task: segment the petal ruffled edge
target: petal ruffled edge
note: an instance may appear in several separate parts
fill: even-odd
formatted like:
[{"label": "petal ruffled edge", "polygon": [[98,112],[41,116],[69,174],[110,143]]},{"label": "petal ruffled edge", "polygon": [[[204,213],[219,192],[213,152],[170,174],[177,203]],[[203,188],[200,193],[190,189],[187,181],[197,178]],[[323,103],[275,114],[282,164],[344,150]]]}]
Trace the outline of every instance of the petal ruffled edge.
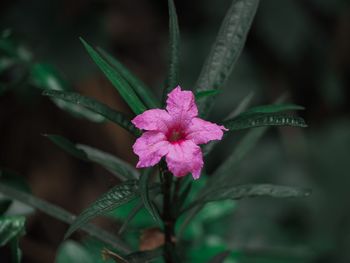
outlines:
[{"label": "petal ruffled edge", "polygon": [[179,85],[168,94],[168,98],[166,102],[166,109],[169,113],[176,121],[184,124],[186,122],[190,120],[198,115],[198,110],[195,101],[194,95],[192,91],[183,91]]},{"label": "petal ruffled edge", "polygon": [[149,167],[153,166],[159,162],[163,156],[167,155],[169,148],[169,143],[166,139],[166,136],[161,132],[153,131],[149,131],[144,133],[141,137],[138,138],[133,146],[133,150],[136,155],[138,155],[139,159],[136,167],[139,168]]},{"label": "petal ruffled edge", "polygon": [[179,143],[169,145],[169,150],[166,156],[166,160],[168,168],[173,174],[173,175],[177,177],[181,177],[187,175],[188,173],[192,173],[193,178],[197,180],[200,176],[203,165],[203,158],[201,148],[192,141],[190,140],[186,140]]},{"label": "petal ruffled edge", "polygon": [[203,144],[207,143],[212,140],[221,140],[223,136],[224,131],[227,131],[228,129],[221,125],[221,126],[211,122],[198,118],[193,118],[190,123],[186,130],[186,139],[190,139],[190,140],[194,141],[195,144]]},{"label": "petal ruffled edge", "polygon": [[165,132],[168,128],[168,126],[171,121],[171,117],[167,111],[160,109],[150,109],[138,115],[131,121],[137,128],[145,130],[154,131],[161,131]]}]

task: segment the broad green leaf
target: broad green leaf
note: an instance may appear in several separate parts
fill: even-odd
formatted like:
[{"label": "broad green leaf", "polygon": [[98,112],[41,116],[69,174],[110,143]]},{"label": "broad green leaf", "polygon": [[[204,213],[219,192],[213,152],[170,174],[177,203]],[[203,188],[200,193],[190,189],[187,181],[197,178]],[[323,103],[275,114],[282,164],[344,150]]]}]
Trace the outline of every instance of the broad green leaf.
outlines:
[{"label": "broad green leaf", "polygon": [[[0,182],[0,193],[1,193],[14,200],[21,202],[39,210],[42,212],[62,221],[70,224],[75,220],[76,216],[55,205],[49,203],[30,194],[20,191],[9,185]],[[117,237],[112,235],[96,226],[91,224],[87,224],[82,226],[82,230],[94,237],[117,249],[126,253],[130,251],[127,245],[121,240]]]},{"label": "broad green leaf", "polygon": [[198,205],[202,205],[209,202],[225,200],[229,199],[234,200],[239,200],[239,199],[255,197],[266,196],[278,198],[299,197],[305,197],[310,195],[310,190],[308,189],[297,187],[284,186],[268,184],[251,184],[249,185],[244,185],[229,187],[231,186],[217,188],[210,192],[208,192],[200,199],[195,201],[191,204],[185,210],[194,206]]},{"label": "broad green leaf", "polygon": [[134,179],[139,177],[139,172],[129,164],[121,159],[108,153],[102,151],[86,145],[79,144],[75,144],[71,142],[67,139],[61,136],[57,135],[45,135],[53,142],[58,146],[74,156],[81,159],[85,161],[91,161],[96,163],[100,165],[109,171],[118,178],[122,180],[130,179]]},{"label": "broad green leaf", "polygon": [[147,109],[132,89],[127,81],[123,77],[121,73],[115,69],[105,60],[84,40],[80,38],[87,51],[93,60],[118,91],[121,96],[130,107],[135,114],[139,114],[145,111]]},{"label": "broad green leaf", "polygon": [[140,176],[139,172],[132,166],[130,164],[115,156],[97,149],[91,147],[86,145],[78,144],[77,143],[76,148],[81,150],[87,155],[88,159],[99,164],[117,176],[121,179],[125,180],[126,179],[132,179],[139,178]]},{"label": "broad green leaf", "polygon": [[87,249],[75,241],[69,240],[63,243],[58,249],[57,255],[55,261],[55,263],[94,263],[94,262],[90,253]]},{"label": "broad green leaf", "polygon": [[166,86],[163,93],[163,103],[165,102],[167,94],[179,84],[179,71],[180,49],[180,33],[175,5],[173,0],[168,0],[169,24],[169,53],[170,51],[168,70],[168,77]]},{"label": "broad green leaf", "polygon": [[65,239],[69,237],[75,231],[83,226],[89,221],[94,218],[98,216],[103,215],[112,210],[136,198],[139,194],[138,184],[136,180],[130,180],[118,185],[114,187],[104,194],[93,203],[78,216],[71,225],[65,235]]},{"label": "broad green leaf", "polygon": [[199,100],[206,97],[211,96],[215,96],[219,94],[221,92],[218,90],[206,90],[202,91],[199,91],[195,93],[195,96],[196,100]]},{"label": "broad green leaf", "polygon": [[133,126],[130,119],[124,114],[120,112],[110,108],[110,107],[94,99],[72,92],[61,91],[49,90],[44,90],[43,95],[62,100],[81,106],[85,107],[95,113],[100,115],[105,118],[119,125],[136,136],[140,134],[138,130]]},{"label": "broad green leaf", "polygon": [[139,185],[141,198],[145,207],[151,215],[155,222],[159,224],[160,225],[162,225],[162,219],[161,219],[158,211],[156,206],[152,201],[152,196],[154,199],[154,194],[153,197],[150,193],[149,185],[149,181],[152,175],[153,169],[149,169],[140,175]]},{"label": "broad green leaf", "polygon": [[276,113],[285,111],[300,110],[304,110],[305,108],[301,106],[293,104],[269,104],[271,105],[266,105],[254,107],[242,113],[243,116],[243,114],[260,113]]},{"label": "broad green leaf", "polygon": [[77,148],[75,144],[70,141],[62,136],[53,134],[44,134],[44,136],[49,138],[51,141],[64,150],[74,156],[80,159],[87,161],[88,159],[88,157],[86,153],[82,150]]},{"label": "broad green leaf", "polygon": [[20,236],[24,235],[25,217],[23,216],[1,216],[0,219],[0,246],[4,246],[5,245],[13,239]]},{"label": "broad green leaf", "polygon": [[[30,70],[31,82],[37,87],[47,91],[53,90],[54,91],[73,91],[71,87],[67,82],[59,73],[56,68],[49,64],[37,63],[32,65]],[[105,120],[105,119],[102,115],[94,113],[94,112],[79,105],[57,98],[53,97],[52,100],[58,107],[70,113],[74,116],[78,117],[82,117],[95,122],[101,122]]]},{"label": "broad green leaf", "polygon": [[149,87],[148,87],[138,78],[133,74],[119,61],[111,55],[101,48],[97,48],[98,52],[123,76],[125,80],[127,80],[130,85],[139,97],[144,103],[148,108],[158,108],[160,107],[160,103],[159,101],[151,91]]},{"label": "broad green leaf", "polygon": [[[236,63],[245,43],[247,35],[258,6],[259,0],[233,0],[231,5],[223,21],[216,40],[202,69],[194,90],[195,92],[221,88],[226,82]],[[206,97],[198,102],[199,111],[205,118],[213,105],[214,98],[210,97]]]},{"label": "broad green leaf", "polygon": [[231,131],[235,131],[245,129],[266,126],[284,126],[303,127],[307,127],[306,123],[301,117],[288,115],[289,114],[273,113],[249,113],[245,114],[242,114],[234,119],[228,120],[223,123],[224,126]]}]

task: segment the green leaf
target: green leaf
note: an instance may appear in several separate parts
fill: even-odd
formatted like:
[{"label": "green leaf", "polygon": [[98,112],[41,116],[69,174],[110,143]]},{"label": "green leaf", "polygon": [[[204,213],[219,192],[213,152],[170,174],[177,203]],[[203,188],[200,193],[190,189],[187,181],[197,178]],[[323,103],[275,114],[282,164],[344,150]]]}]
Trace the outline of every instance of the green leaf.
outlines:
[{"label": "green leaf", "polygon": [[206,195],[188,206],[192,207],[196,205],[202,205],[209,202],[225,200],[229,199],[234,200],[239,200],[239,199],[255,197],[266,196],[278,198],[299,197],[305,197],[310,195],[310,190],[298,187],[283,186],[267,184],[249,184],[251,185],[230,186],[217,188],[211,192],[207,192]]},{"label": "green leaf", "polygon": [[5,245],[13,239],[20,236],[24,235],[25,217],[23,216],[3,216],[1,217],[0,218],[0,246],[4,246]]},{"label": "green leaf", "polygon": [[219,94],[221,92],[218,90],[203,90],[205,91],[200,91],[196,92],[195,96],[196,100],[199,100],[206,97],[211,96],[215,96]]},{"label": "green leaf", "polygon": [[146,251],[142,251],[134,252],[126,256],[125,259],[126,259],[128,263],[138,263],[151,262],[156,259],[162,256],[163,251],[161,250],[163,249],[156,249],[154,250]]},{"label": "green leaf", "polygon": [[97,114],[101,115],[102,117],[107,119],[119,125],[136,136],[140,136],[140,133],[132,124],[130,119],[124,114],[111,108],[108,106],[94,99],[72,92],[59,91],[49,90],[45,90],[42,94],[50,97],[55,98],[69,102],[86,108]]},{"label": "green leaf", "polygon": [[147,109],[132,89],[127,81],[123,77],[121,73],[116,70],[105,60],[100,56],[84,39],[80,38],[81,41],[85,47],[87,51],[93,60],[118,91],[121,96],[130,107],[135,114],[139,114],[145,111]]},{"label": "green leaf", "polygon": [[[222,23],[219,33],[208,57],[202,69],[194,90],[195,92],[221,88],[226,82],[236,63],[245,43],[247,35],[258,6],[259,0],[233,0],[231,5]],[[206,97],[198,102],[199,111],[205,118],[213,105],[214,99],[211,97]]]},{"label": "green leaf", "polygon": [[21,251],[19,247],[19,238],[23,236],[25,233],[25,220],[26,220],[24,216],[3,216],[1,217],[0,218],[0,247],[9,244],[11,248],[12,254],[13,262],[20,263],[21,259]]},{"label": "green leaf", "polygon": [[76,148],[81,150],[87,155],[88,159],[99,164],[108,170],[112,173],[118,176],[121,180],[139,178],[140,176],[139,172],[132,166],[130,164],[115,156],[97,149],[91,147],[86,145],[78,144],[77,143]]},{"label": "green leaf", "polygon": [[104,194],[93,203],[86,209],[77,217],[69,228],[65,235],[65,239],[69,237],[75,231],[83,226],[90,220],[98,216],[103,215],[112,210],[136,198],[139,194],[138,184],[136,180],[131,180],[123,183],[114,187]]},{"label": "green leaf", "polygon": [[76,157],[83,160],[88,161],[88,157],[86,153],[82,150],[77,148],[75,144],[70,141],[62,136],[53,134],[44,134],[44,136],[48,138],[55,144],[67,152]]},{"label": "green leaf", "polygon": [[224,122],[223,125],[231,131],[235,131],[245,129],[266,126],[284,126],[303,127],[307,127],[306,123],[301,117],[288,115],[289,114],[269,113],[248,113],[246,114],[242,114],[235,118]]},{"label": "green leaf", "polygon": [[304,110],[305,108],[301,106],[293,104],[273,104],[269,105],[266,105],[254,107],[248,110],[243,113],[242,114],[261,113],[274,113],[286,111],[300,110]]},{"label": "green leaf", "polygon": [[[52,90],[57,91],[73,91],[71,87],[67,82],[59,73],[56,68],[49,64],[37,63],[32,65],[30,70],[31,80],[34,86],[48,91]],[[51,98],[54,103],[60,108],[72,114],[73,116],[85,118],[91,121],[96,122],[104,122],[105,118],[99,114],[97,114],[79,105],[69,102],[64,101],[60,98]]]},{"label": "green leaf", "polygon": [[44,135],[47,137],[58,146],[74,156],[81,159],[85,161],[91,161],[96,163],[100,165],[109,171],[118,178],[122,180],[139,178],[139,172],[129,164],[121,159],[117,158],[117,157],[110,154],[86,145],[79,144],[75,144],[71,142],[67,139],[61,136],[57,135]]},{"label": "green leaf", "polygon": [[124,222],[118,231],[118,234],[121,235],[123,234],[129,224],[132,220],[144,206],[143,202],[140,202],[136,205],[135,205],[125,219]]},{"label": "green leaf", "polygon": [[163,102],[165,102],[167,94],[176,87],[179,83],[179,68],[180,46],[180,34],[177,15],[175,5],[173,0],[168,0],[169,24],[169,48],[170,54],[168,70],[168,81],[163,93]]},{"label": "green leaf", "polygon": [[[69,224],[73,222],[76,216],[70,213],[59,207],[49,203],[30,194],[20,191],[9,185],[0,182],[0,192],[12,199],[21,202],[37,209],[44,213],[49,215],[60,220]],[[82,226],[82,230],[94,237],[109,245],[126,253],[130,251],[127,245],[121,240],[117,237],[112,235],[96,226],[91,224],[86,225]]]},{"label": "green leaf", "polygon": [[57,256],[55,262],[56,263],[92,263],[94,262],[92,258],[92,257],[87,249],[78,243],[74,241],[69,240],[65,242],[58,248]]},{"label": "green leaf", "polygon": [[229,251],[226,251],[222,252],[216,255],[207,262],[209,263],[224,263],[225,259],[229,256],[231,252]]},{"label": "green leaf", "polygon": [[12,202],[12,201],[8,199],[1,199],[0,202],[0,215],[3,215],[8,209],[11,206]]},{"label": "green leaf", "polygon": [[140,176],[139,185],[140,190],[141,198],[145,207],[152,217],[157,224],[161,225],[163,224],[157,208],[155,204],[152,201],[152,196],[153,198],[155,197],[150,194],[149,183],[149,182],[151,178],[153,169],[149,169]]},{"label": "green leaf", "polygon": [[158,108],[160,107],[160,103],[159,101],[154,95],[151,91],[149,87],[148,87],[138,78],[133,74],[119,61],[111,55],[101,48],[97,48],[98,51],[107,61],[111,65],[123,76],[125,80],[127,80],[130,85],[139,97],[144,103],[148,108]]}]

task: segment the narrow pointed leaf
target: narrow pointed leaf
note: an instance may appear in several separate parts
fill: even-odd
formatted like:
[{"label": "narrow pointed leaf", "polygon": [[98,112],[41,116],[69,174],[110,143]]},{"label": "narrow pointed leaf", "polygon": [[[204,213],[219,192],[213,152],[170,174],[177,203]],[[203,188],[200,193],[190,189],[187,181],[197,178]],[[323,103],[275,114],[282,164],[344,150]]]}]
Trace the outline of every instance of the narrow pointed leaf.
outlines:
[{"label": "narrow pointed leaf", "polygon": [[198,200],[193,203],[198,204],[203,204],[214,201],[218,201],[230,199],[235,200],[254,197],[266,196],[278,198],[299,197],[305,197],[310,195],[310,190],[308,189],[297,187],[284,186],[268,184],[252,184],[250,185],[244,185],[229,187],[224,187],[216,189],[208,193],[199,200]]},{"label": "narrow pointed leaf", "polygon": [[[209,55],[206,60],[196,84],[194,92],[215,89],[220,89],[226,82],[240,55],[246,40],[247,35],[258,6],[259,0],[233,0],[231,5],[223,21],[218,35]],[[204,117],[208,114],[213,104],[214,100],[212,97],[207,97],[198,102],[199,110]]]},{"label": "narrow pointed leaf", "polygon": [[132,166],[130,164],[115,156],[89,146],[80,144],[76,144],[76,148],[82,150],[88,157],[88,159],[99,164],[123,180],[128,179],[135,179],[140,177],[139,172]]},{"label": "narrow pointed leaf", "polygon": [[117,70],[112,67],[109,63],[84,40],[81,37],[81,40],[87,51],[93,60],[109,80],[118,91],[121,96],[133,111],[135,114],[139,114],[146,110],[146,108],[132,89],[129,84]]},{"label": "narrow pointed leaf", "polygon": [[203,90],[205,91],[200,91],[196,92],[195,96],[196,100],[199,100],[206,97],[211,96],[215,96],[219,94],[221,92],[218,90]]},{"label": "narrow pointed leaf", "polygon": [[[70,224],[75,220],[76,216],[57,206],[47,202],[32,195],[16,189],[6,184],[0,182],[0,193],[1,193],[14,200],[21,202],[39,210],[44,213],[49,215],[57,219],[66,223]],[[87,225],[82,226],[82,230],[94,237],[105,243],[110,245],[115,248],[126,253],[130,251],[127,245],[122,240],[115,236],[94,225],[90,224],[85,224]]]},{"label": "narrow pointed leaf", "polygon": [[126,256],[125,259],[126,259],[128,263],[138,263],[151,262],[156,259],[162,256],[163,251],[161,250],[163,249],[156,249],[154,250],[146,251],[142,251],[134,252]]},{"label": "narrow pointed leaf", "polygon": [[109,171],[118,178],[122,180],[130,179],[134,179],[139,177],[139,173],[136,169],[126,162],[119,158],[115,156],[110,154],[86,145],[79,144],[75,144],[70,141],[62,136],[49,134],[44,136],[47,137],[58,146],[69,153],[76,157],[85,161],[91,161],[96,163],[100,165]]},{"label": "narrow pointed leaf", "polygon": [[158,211],[155,205],[152,201],[152,197],[155,197],[150,194],[149,183],[149,181],[152,175],[152,169],[149,169],[141,175],[140,178],[139,182],[140,194],[144,205],[147,210],[151,215],[154,220],[157,224],[162,225],[162,219],[161,219]]},{"label": "narrow pointed leaf", "polygon": [[[53,90],[58,91],[67,91],[65,92],[73,91],[72,87],[68,84],[66,80],[60,75],[56,68],[49,64],[37,63],[32,65],[30,71],[30,80],[34,85],[35,87],[40,88],[47,91]],[[59,98],[52,98],[51,96],[52,101],[60,108],[72,114],[73,116],[87,119],[94,122],[102,122],[106,119],[99,114],[97,114],[90,110],[76,104],[62,100]]]},{"label": "narrow pointed leaf", "polygon": [[165,102],[167,94],[179,84],[179,68],[180,46],[180,34],[177,15],[175,5],[173,0],[168,0],[169,20],[169,48],[170,54],[168,70],[168,80],[165,88],[163,94],[163,102]]},{"label": "narrow pointed leaf", "polygon": [[143,207],[144,206],[143,202],[139,202],[131,211],[127,216],[124,222],[118,231],[118,234],[121,235],[122,235],[127,228],[127,227],[132,220],[138,213]]},{"label": "narrow pointed leaf", "polygon": [[85,161],[88,161],[88,157],[86,153],[80,149],[77,148],[76,145],[64,137],[59,135],[51,134],[44,134],[44,136],[48,138],[55,144],[61,148],[65,151],[74,156]]},{"label": "narrow pointed leaf", "polygon": [[261,113],[276,113],[286,111],[302,110],[306,109],[302,106],[293,104],[273,104],[269,105],[265,105],[251,108],[243,113],[242,114]]},{"label": "narrow pointed leaf", "polygon": [[138,130],[132,125],[130,118],[121,112],[117,111],[102,103],[92,98],[86,97],[74,92],[59,91],[51,90],[45,90],[43,93],[44,96],[47,96],[70,102],[77,105],[85,107],[92,111],[113,122],[117,124],[137,137],[139,134]]},{"label": "narrow pointed leaf", "polygon": [[1,216],[0,219],[0,247],[5,245],[15,238],[23,235],[24,233],[25,217],[23,216]]},{"label": "narrow pointed leaf", "polygon": [[225,121],[223,125],[231,131],[235,131],[245,129],[266,126],[284,126],[303,127],[307,127],[306,123],[301,117],[288,115],[289,114],[269,113],[251,113],[249,114],[243,114],[233,119]]},{"label": "narrow pointed leaf", "polygon": [[208,263],[224,263],[225,259],[229,256],[231,252],[229,251],[226,251],[222,252],[216,255],[207,262]]},{"label": "narrow pointed leaf", "polygon": [[112,210],[136,198],[139,194],[138,184],[136,180],[131,180],[123,183],[114,187],[104,194],[93,203],[78,216],[74,221],[70,227],[65,235],[65,239],[67,238],[78,229],[85,225],[89,221],[95,217],[103,215]]},{"label": "narrow pointed leaf", "polygon": [[159,101],[151,91],[149,87],[148,87],[138,78],[133,74],[119,61],[107,52],[101,48],[97,48],[98,51],[107,61],[111,65],[123,76],[125,80],[127,80],[130,85],[135,92],[148,108],[158,108],[160,107],[160,103]]}]

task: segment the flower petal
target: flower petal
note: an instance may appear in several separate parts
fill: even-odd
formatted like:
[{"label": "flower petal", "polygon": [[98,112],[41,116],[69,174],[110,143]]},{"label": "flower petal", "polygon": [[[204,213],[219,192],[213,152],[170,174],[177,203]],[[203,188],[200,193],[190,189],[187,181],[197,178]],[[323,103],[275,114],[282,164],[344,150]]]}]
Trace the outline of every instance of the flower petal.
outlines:
[{"label": "flower petal", "polygon": [[190,139],[190,140],[194,141],[195,144],[203,144],[207,143],[212,140],[221,140],[223,135],[223,131],[227,131],[227,130],[224,126],[220,126],[214,123],[209,122],[199,118],[193,118],[190,123],[186,130],[186,139]]},{"label": "flower petal", "polygon": [[201,170],[203,166],[203,160],[202,153],[200,147],[196,145],[192,140],[186,140],[179,143],[169,144],[169,151],[166,156],[166,160],[168,168],[173,174],[173,175],[177,177],[181,177],[186,175],[191,172],[194,179],[198,179],[200,176]]},{"label": "flower petal", "polygon": [[159,109],[152,109],[146,111],[139,115],[138,115],[131,121],[137,128],[146,130],[167,132],[166,131],[168,130],[168,126],[171,121],[171,117],[168,113],[167,111]]},{"label": "flower petal", "polygon": [[181,123],[184,124],[191,120],[191,118],[192,118],[198,115],[198,110],[195,101],[193,93],[190,91],[182,91],[180,86],[178,86],[168,94],[167,104],[166,108],[169,113],[176,121]]},{"label": "flower petal", "polygon": [[169,143],[166,139],[166,136],[161,132],[149,131],[144,133],[141,137],[138,138],[133,146],[133,152],[139,156],[139,161],[136,167],[138,168],[149,167],[154,165],[160,161],[160,159],[168,153]]}]

